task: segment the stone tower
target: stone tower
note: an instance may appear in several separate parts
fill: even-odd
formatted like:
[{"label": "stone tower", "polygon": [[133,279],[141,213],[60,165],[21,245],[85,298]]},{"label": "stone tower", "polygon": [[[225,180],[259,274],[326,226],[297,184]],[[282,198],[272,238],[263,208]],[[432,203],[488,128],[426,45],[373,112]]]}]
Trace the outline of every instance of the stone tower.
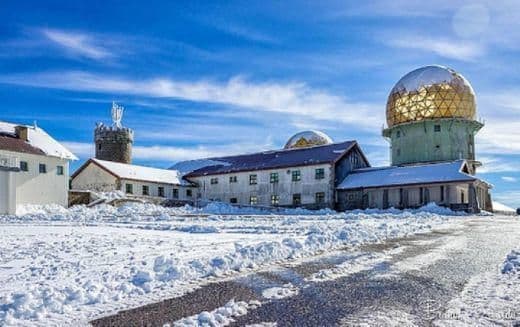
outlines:
[{"label": "stone tower", "polygon": [[127,164],[131,164],[132,160],[132,148],[134,137],[133,130],[123,127],[121,124],[124,108],[114,103],[112,105],[112,113],[113,125],[109,126],[99,123],[96,126],[94,134],[94,138],[96,150],[95,157],[98,159],[102,160],[118,162]]},{"label": "stone tower", "polygon": [[383,135],[391,142],[391,157],[392,165],[405,165],[409,164],[466,159],[470,165],[470,173],[475,173],[476,169],[480,164],[475,157],[475,135],[484,125],[475,119],[476,113],[476,102],[474,92],[469,82],[460,74],[449,68],[441,66],[426,66],[413,71],[404,76],[395,86],[390,93],[387,104],[387,120],[388,128],[384,130]]}]

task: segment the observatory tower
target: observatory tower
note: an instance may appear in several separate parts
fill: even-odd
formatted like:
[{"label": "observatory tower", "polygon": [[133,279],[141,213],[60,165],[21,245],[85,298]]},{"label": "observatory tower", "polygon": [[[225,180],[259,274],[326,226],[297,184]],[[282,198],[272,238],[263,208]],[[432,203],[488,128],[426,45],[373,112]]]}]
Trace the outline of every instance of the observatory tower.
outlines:
[{"label": "observatory tower", "polygon": [[96,126],[94,136],[96,151],[95,158],[102,160],[118,162],[127,164],[131,164],[132,160],[132,146],[134,138],[133,134],[133,130],[122,126],[121,122],[123,115],[124,108],[113,102],[111,111],[112,115],[113,125],[109,126],[99,123]]},{"label": "observatory tower", "polygon": [[476,105],[475,94],[469,82],[460,74],[449,68],[441,66],[425,66],[409,73],[399,80],[389,95],[386,112],[388,128],[383,131],[383,136],[390,140],[392,165],[404,165],[458,160],[463,159],[468,160],[470,173],[475,173],[476,169],[480,164],[475,158],[475,134],[483,127],[482,123],[476,120]]}]

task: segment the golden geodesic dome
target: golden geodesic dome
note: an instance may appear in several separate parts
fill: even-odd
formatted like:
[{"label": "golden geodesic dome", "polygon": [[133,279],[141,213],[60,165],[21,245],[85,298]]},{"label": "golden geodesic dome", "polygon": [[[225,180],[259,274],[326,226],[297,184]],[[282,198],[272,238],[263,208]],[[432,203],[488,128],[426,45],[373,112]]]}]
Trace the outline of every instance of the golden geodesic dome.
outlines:
[{"label": "golden geodesic dome", "polygon": [[476,113],[476,105],[475,94],[469,82],[460,74],[449,68],[441,66],[425,66],[409,73],[400,79],[391,91],[388,98],[386,111],[387,123],[389,127],[403,123],[439,118],[452,118],[475,119]]},{"label": "golden geodesic dome", "polygon": [[311,130],[307,131],[300,132],[294,135],[289,139],[283,149],[287,149],[302,148],[316,146],[321,145],[332,144],[333,142],[331,138],[327,135],[320,131]]}]

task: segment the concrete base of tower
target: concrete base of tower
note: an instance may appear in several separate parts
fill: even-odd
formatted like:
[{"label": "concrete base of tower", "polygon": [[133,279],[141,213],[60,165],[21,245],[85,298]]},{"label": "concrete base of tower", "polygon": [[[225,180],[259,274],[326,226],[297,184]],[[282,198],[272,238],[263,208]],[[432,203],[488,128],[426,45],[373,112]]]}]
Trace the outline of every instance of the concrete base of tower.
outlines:
[{"label": "concrete base of tower", "polygon": [[436,119],[426,120],[401,124],[383,130],[383,136],[389,139],[391,144],[391,159],[392,165],[401,165],[464,159],[475,162],[474,169],[480,165],[475,160],[475,147],[474,136],[484,125],[478,121],[463,119],[451,118],[449,119]]}]

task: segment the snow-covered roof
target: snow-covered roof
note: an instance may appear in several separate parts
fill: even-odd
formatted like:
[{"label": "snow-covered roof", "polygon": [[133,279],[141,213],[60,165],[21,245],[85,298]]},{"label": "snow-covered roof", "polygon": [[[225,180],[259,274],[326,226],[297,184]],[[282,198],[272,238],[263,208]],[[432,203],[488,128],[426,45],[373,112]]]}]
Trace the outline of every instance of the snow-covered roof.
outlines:
[{"label": "snow-covered roof", "polygon": [[177,163],[169,169],[177,170],[183,175],[187,174],[200,169],[211,166],[218,166],[220,165],[225,166],[229,166],[230,164],[226,162],[209,159],[197,159],[193,160],[182,161]]},{"label": "snow-covered roof", "polygon": [[516,212],[516,210],[506,205],[496,201],[492,201],[493,211],[497,212],[508,212],[512,213]]},{"label": "snow-covered roof", "polygon": [[373,168],[358,169],[349,174],[338,187],[338,189],[355,189],[417,184],[423,184],[444,182],[465,181],[474,181],[476,178],[464,172],[463,169],[466,163],[464,160],[455,161],[405,166],[396,166]]},{"label": "snow-covered roof", "polygon": [[95,163],[119,178],[124,179],[134,180],[148,182],[169,184],[182,185],[191,185],[190,183],[182,179],[182,176],[180,172],[176,170],[162,169],[150,167],[127,164],[102,160],[92,158],[82,167],[78,171],[74,173],[73,178],[91,162]]},{"label": "snow-covered roof", "polygon": [[0,134],[6,135],[10,137],[16,137],[16,132],[15,130],[16,126],[23,126],[28,128],[28,141],[24,142],[34,148],[41,150],[45,155],[70,160],[79,160],[76,156],[42,129],[35,126],[28,126],[3,122],[0,121]]}]

